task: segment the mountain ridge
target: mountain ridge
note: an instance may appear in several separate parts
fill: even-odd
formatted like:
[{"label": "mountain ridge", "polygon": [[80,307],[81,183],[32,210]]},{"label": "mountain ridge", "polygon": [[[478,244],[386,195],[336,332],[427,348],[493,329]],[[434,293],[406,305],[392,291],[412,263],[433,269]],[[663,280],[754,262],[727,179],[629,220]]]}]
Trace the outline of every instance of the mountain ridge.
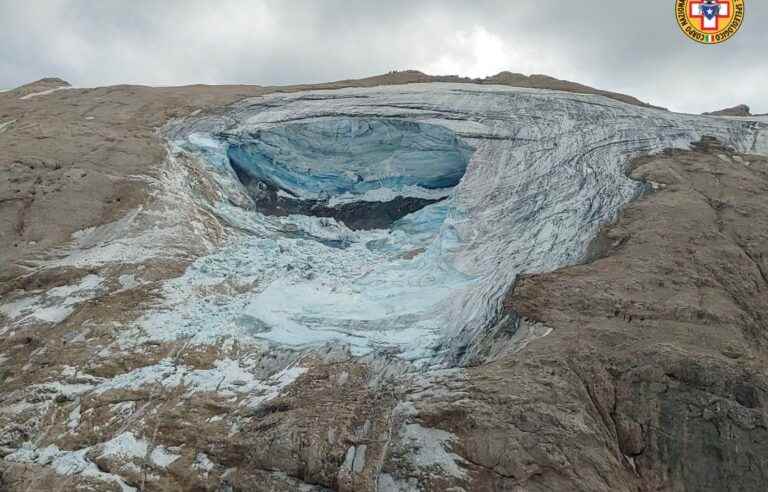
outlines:
[{"label": "mountain ridge", "polygon": [[[513,87],[555,90],[578,93],[600,95],[638,106],[665,109],[640,100],[626,94],[594,88],[586,85],[541,74],[526,75],[503,70],[497,74],[479,78],[464,77],[457,75],[430,75],[417,70],[401,70],[355,79],[344,79],[332,82],[312,84],[266,85],[248,84],[220,84],[212,85],[200,84],[173,86],[179,88],[196,88],[209,87],[232,88],[261,88],[283,92],[289,92],[298,90],[325,89],[335,89],[347,87],[367,87],[416,83],[429,83],[440,82],[482,84],[495,84]],[[56,77],[48,77],[21,86],[11,91],[22,90],[28,92],[35,92],[65,85],[69,87],[69,83]],[[138,85],[135,87],[154,87],[150,86]]]}]

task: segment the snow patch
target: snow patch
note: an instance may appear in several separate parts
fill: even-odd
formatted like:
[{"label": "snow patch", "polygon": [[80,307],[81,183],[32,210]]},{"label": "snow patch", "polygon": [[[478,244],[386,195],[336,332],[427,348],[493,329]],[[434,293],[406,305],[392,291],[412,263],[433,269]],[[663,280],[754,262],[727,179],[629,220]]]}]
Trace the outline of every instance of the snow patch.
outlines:
[{"label": "snow patch", "polygon": [[39,449],[35,448],[31,443],[27,443],[15,452],[5,457],[7,461],[19,463],[31,463],[51,467],[57,474],[65,476],[80,476],[106,482],[117,483],[120,487],[122,492],[137,492],[136,488],[130,486],[118,475],[102,472],[95,463],[91,462],[87,455],[92,448],[90,447],[75,451],[64,451],[53,445]]},{"label": "snow patch", "polygon": [[267,379],[258,379],[247,364],[226,358],[215,362],[212,369],[192,369],[176,364],[172,359],[165,359],[157,364],[136,369],[105,381],[93,389],[95,394],[102,394],[111,390],[136,390],[149,385],[156,384],[166,387],[184,386],[188,395],[198,392],[215,392],[232,395],[248,395],[245,405],[254,406],[277,397],[283,389],[295,381],[307,369],[299,366],[286,368]]},{"label": "snow patch", "polygon": [[457,465],[464,462],[461,457],[451,452],[452,444],[458,440],[455,435],[443,430],[424,427],[418,424],[406,424],[401,430],[400,436],[403,441],[408,444],[412,451],[408,456],[411,463],[420,469],[433,471],[437,468],[443,472],[458,478],[466,478],[466,472]]},{"label": "snow patch", "polygon": [[11,127],[16,121],[15,118],[14,120],[10,120],[2,123],[0,123],[0,133],[2,133]]},{"label": "snow patch", "polygon": [[144,230],[140,219],[143,212],[143,207],[138,207],[116,221],[111,223],[82,230],[73,234],[73,243],[70,249],[64,252],[61,258],[46,263],[52,266],[81,268],[88,266],[100,266],[111,263],[128,264],[140,264],[154,257],[160,256],[157,245],[162,245],[167,241],[163,241],[175,231],[156,226]]},{"label": "snow patch", "polygon": [[158,467],[165,468],[169,466],[174,462],[182,456],[173,453],[163,447],[159,446],[154,448],[150,454],[150,461]]},{"label": "snow patch", "polygon": [[52,288],[43,293],[35,295],[28,295],[6,304],[0,305],[0,312],[12,320],[22,323],[35,320],[51,323],[58,323],[63,321],[72,314],[78,305],[94,298],[102,291],[101,286],[104,280],[98,275],[91,274],[82,278],[79,283]]},{"label": "snow patch", "polygon": [[145,440],[140,438],[136,438],[132,432],[125,432],[111,440],[106,442],[101,445],[101,457],[121,459],[146,459],[149,454],[149,462],[159,467],[164,468],[170,465],[181,456],[173,453],[162,446],[155,446],[150,448],[150,444]]},{"label": "snow patch", "polygon": [[195,460],[192,466],[203,473],[206,474],[214,469],[216,465],[210,459],[205,453],[199,452],[196,456]]},{"label": "snow patch", "polygon": [[42,267],[72,267],[81,268],[117,264],[122,266],[127,265],[143,264],[153,259],[174,260],[185,260],[192,256],[197,256],[211,249],[215,243],[205,222],[208,217],[205,200],[196,194],[191,184],[194,179],[186,165],[169,155],[157,177],[143,175],[129,177],[137,182],[137,186],[147,186],[149,196],[145,206],[139,206],[114,222],[82,230],[73,234],[71,245],[57,252],[57,258],[40,262]]},{"label": "snow patch", "polygon": [[28,94],[19,98],[21,100],[26,100],[42,96],[49,95],[55,92],[63,90],[69,90],[74,89],[74,87],[68,86],[63,86],[47,90]]},{"label": "snow patch", "polygon": [[450,195],[450,189],[429,189],[413,185],[409,185],[397,190],[385,187],[373,189],[360,194],[345,193],[331,197],[328,202],[328,206],[333,207],[343,204],[358,202],[387,202],[399,197],[412,197],[432,200],[436,200]]},{"label": "snow patch", "polygon": [[67,427],[70,432],[75,432],[80,425],[81,417],[81,406],[79,402],[78,402],[73,410],[71,411],[67,420]]},{"label": "snow patch", "polygon": [[119,291],[131,290],[143,284],[137,280],[134,274],[123,274],[118,277],[118,281],[121,287]]},{"label": "snow patch", "polygon": [[126,459],[135,458],[145,458],[148,451],[148,445],[146,441],[142,439],[137,439],[132,432],[125,432],[112,439],[102,444],[101,453],[101,457],[122,458]]}]

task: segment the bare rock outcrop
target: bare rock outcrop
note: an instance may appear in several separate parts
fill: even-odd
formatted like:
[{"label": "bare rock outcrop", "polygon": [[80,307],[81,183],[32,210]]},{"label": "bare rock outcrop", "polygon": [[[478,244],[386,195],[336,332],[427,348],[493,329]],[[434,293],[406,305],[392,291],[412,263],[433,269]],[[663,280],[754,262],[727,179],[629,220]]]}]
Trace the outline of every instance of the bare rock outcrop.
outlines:
[{"label": "bare rock outcrop", "polygon": [[752,116],[750,111],[750,107],[744,104],[712,112],[702,113],[706,115],[717,116],[726,116],[745,117]]},{"label": "bare rock outcrop", "polygon": [[533,74],[529,76],[518,73],[514,73],[506,71],[482,79],[482,83],[508,85],[516,87],[524,87],[542,89],[558,90],[568,92],[572,92],[601,95],[613,99],[635,105],[649,107],[656,107],[630,96],[624,94],[596,89],[585,85],[540,74]]},{"label": "bare rock outcrop", "polygon": [[365,87],[369,86],[414,83],[447,82],[460,83],[493,84],[527,88],[555,90],[569,92],[600,95],[631,104],[646,107],[655,107],[649,104],[631,96],[614,92],[601,90],[585,85],[540,74],[533,74],[529,76],[519,73],[503,71],[495,75],[482,78],[471,78],[454,75],[429,75],[416,70],[403,70],[363,79],[338,81],[331,84],[341,87]]},{"label": "bare rock outcrop", "polygon": [[638,490],[759,490],[768,477],[765,370],[768,314],[766,269],[768,262],[765,189],[768,185],[768,163],[765,159],[735,154],[708,140],[692,152],[676,151],[636,161],[632,176],[652,183],[659,190],[627,208],[621,219],[602,234],[602,257],[588,264],[522,279],[508,298],[509,306],[521,315],[554,328],[549,342],[536,345],[550,352],[554,349],[580,374],[594,407],[603,417],[603,427],[618,447],[617,457],[630,467]]}]

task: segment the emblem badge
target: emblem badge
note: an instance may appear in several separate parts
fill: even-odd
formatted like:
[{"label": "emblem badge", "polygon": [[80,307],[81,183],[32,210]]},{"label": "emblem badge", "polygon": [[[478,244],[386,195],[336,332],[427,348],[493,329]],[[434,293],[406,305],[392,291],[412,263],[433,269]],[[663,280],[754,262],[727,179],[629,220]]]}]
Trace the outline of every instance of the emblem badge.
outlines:
[{"label": "emblem badge", "polygon": [[684,34],[691,39],[703,44],[714,44],[721,43],[731,38],[740,28],[744,22],[745,6],[745,0],[675,0],[675,12],[677,21]]}]

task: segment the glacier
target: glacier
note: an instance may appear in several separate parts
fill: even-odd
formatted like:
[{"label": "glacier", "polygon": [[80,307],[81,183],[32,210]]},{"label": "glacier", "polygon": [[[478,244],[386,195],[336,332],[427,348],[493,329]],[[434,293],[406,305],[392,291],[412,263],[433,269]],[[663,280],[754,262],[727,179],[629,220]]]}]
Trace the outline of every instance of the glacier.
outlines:
[{"label": "glacier", "polygon": [[353,355],[390,354],[419,363],[458,359],[478,335],[498,324],[502,300],[519,274],[549,271],[586,260],[589,245],[601,226],[614,220],[624,205],[647,191],[647,186],[626,177],[631,158],[672,148],[684,148],[708,134],[741,152],[766,152],[766,124],[755,121],[688,115],[634,106],[599,96],[500,86],[433,83],[273,94],[245,100],[218,111],[177,120],[162,130],[174,158],[192,158],[215,180],[222,195],[211,212],[230,230],[227,242],[194,261],[181,277],[165,282],[162,306],[142,316],[137,329],[142,336],[157,339],[186,337],[199,342],[228,338],[296,350],[325,346],[348,348]]}]

